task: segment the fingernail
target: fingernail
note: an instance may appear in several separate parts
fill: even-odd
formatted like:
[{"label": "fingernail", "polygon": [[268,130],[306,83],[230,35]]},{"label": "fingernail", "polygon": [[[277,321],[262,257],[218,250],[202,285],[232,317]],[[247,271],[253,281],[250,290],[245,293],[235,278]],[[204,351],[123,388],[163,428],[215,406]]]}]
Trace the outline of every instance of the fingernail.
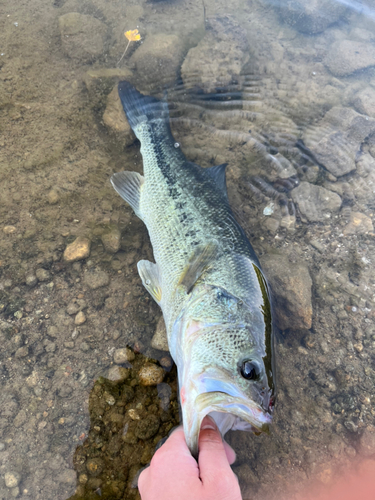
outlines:
[{"label": "fingernail", "polygon": [[212,430],[217,430],[217,426],[213,419],[211,417],[207,416],[203,419],[202,423],[201,430],[211,429]]}]

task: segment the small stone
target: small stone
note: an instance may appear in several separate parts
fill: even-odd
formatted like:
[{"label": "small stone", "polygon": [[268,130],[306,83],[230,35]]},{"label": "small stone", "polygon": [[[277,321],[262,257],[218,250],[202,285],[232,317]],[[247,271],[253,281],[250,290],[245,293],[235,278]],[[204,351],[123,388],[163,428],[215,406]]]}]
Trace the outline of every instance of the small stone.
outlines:
[{"label": "small stone", "polygon": [[21,410],[17,415],[14,420],[13,423],[13,425],[17,428],[21,427],[26,421],[27,420],[27,416],[25,410]]},{"label": "small stone", "polygon": [[16,472],[7,472],[6,474],[5,472],[4,478],[6,487],[10,488],[14,488],[18,486],[20,482],[21,478],[20,474]]},{"label": "small stone", "polygon": [[160,419],[155,415],[149,415],[146,417],[138,421],[137,426],[134,432],[136,437],[140,439],[145,440],[149,439],[155,435],[159,429],[160,425]]},{"label": "small stone", "polygon": [[86,272],[83,279],[85,284],[90,288],[94,290],[104,286],[108,285],[110,281],[109,275],[105,272],[100,270],[91,269],[87,271]]},{"label": "small stone", "polygon": [[86,352],[90,350],[90,347],[87,342],[82,342],[80,346],[80,349],[84,352]]},{"label": "small stone", "polygon": [[133,408],[128,410],[128,414],[131,419],[135,421],[136,420],[140,420],[141,417],[140,416],[136,409]]},{"label": "small stone", "polygon": [[343,230],[344,235],[365,234],[369,232],[373,232],[374,228],[371,219],[365,215],[359,212],[351,212],[350,217],[349,223],[345,227]]},{"label": "small stone", "polygon": [[23,315],[22,311],[19,310],[14,313],[14,317],[17,319],[21,319],[23,316]]},{"label": "small stone", "polygon": [[48,270],[42,268],[38,268],[35,273],[38,280],[42,282],[44,282],[50,280],[51,276],[51,275]]},{"label": "small stone", "polygon": [[22,346],[24,347],[21,347],[16,351],[15,356],[17,358],[23,358],[27,356],[28,356],[29,350],[27,346]]},{"label": "small stone", "polygon": [[371,87],[367,87],[355,95],[353,103],[355,108],[359,113],[375,118],[375,89]]},{"label": "small stone", "polygon": [[33,274],[28,274],[27,276],[26,274],[25,281],[26,285],[30,287],[30,288],[34,287],[37,283],[38,281],[37,277]]},{"label": "small stone", "polygon": [[48,193],[47,195],[48,203],[52,205],[57,204],[60,198],[58,191],[54,189],[51,189]]},{"label": "small stone", "polygon": [[103,461],[101,459],[97,458],[93,458],[88,460],[87,459],[86,466],[88,471],[91,476],[97,476],[103,471],[104,465]]},{"label": "small stone", "polygon": [[165,373],[164,369],[154,364],[149,363],[144,365],[140,370],[138,374],[141,385],[148,386],[155,386],[158,384],[162,383]]},{"label": "small stone", "polygon": [[151,347],[158,350],[165,351],[169,352],[168,342],[166,328],[163,316],[162,315],[159,319],[157,324],[155,333],[151,341]]},{"label": "small stone", "polygon": [[76,325],[81,325],[86,322],[86,318],[85,314],[81,311],[75,316],[75,320],[74,321]]},{"label": "small stone", "polygon": [[64,347],[69,349],[73,349],[75,346],[75,345],[74,341],[66,341],[68,342],[64,342]]},{"label": "small stone", "polygon": [[20,492],[20,490],[18,486],[17,486],[11,489],[11,495],[13,498],[17,498],[19,496]]},{"label": "small stone", "polygon": [[117,253],[120,247],[121,234],[120,232],[117,228],[113,228],[112,230],[103,234],[101,238],[105,249],[108,253],[113,253],[111,254]]},{"label": "small stone", "polygon": [[12,234],[16,232],[16,227],[14,226],[8,225],[3,228],[3,232],[6,234]]},{"label": "small stone", "polygon": [[109,369],[107,378],[112,381],[121,381],[126,380],[129,376],[129,370],[126,368],[118,366],[114,366]]},{"label": "small stone", "polygon": [[80,474],[78,478],[78,482],[83,485],[87,483],[88,479],[88,478],[87,474]]},{"label": "small stone", "polygon": [[121,349],[116,349],[114,352],[114,362],[117,364],[124,364],[132,361],[135,359],[135,355],[133,351],[128,348],[119,348]]},{"label": "small stone", "polygon": [[64,252],[64,260],[68,262],[73,262],[87,258],[90,254],[91,241],[85,237],[77,237],[76,240],[67,246]]}]

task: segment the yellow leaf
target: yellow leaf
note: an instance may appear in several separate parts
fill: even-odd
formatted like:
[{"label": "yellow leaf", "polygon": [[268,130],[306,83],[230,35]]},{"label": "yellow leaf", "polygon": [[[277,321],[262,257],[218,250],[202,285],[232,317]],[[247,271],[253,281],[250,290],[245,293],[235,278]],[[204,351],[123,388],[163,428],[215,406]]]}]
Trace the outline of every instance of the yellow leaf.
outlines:
[{"label": "yellow leaf", "polygon": [[138,31],[138,29],[134,29],[136,30],[130,30],[124,33],[126,38],[130,41],[137,41],[141,39],[141,37]]}]

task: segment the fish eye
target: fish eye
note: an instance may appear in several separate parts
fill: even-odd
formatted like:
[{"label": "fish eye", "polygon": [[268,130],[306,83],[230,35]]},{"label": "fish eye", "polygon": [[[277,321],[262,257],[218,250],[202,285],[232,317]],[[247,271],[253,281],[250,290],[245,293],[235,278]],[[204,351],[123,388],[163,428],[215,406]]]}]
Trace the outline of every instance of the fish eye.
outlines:
[{"label": "fish eye", "polygon": [[241,376],[248,380],[256,380],[259,378],[260,370],[258,363],[255,362],[250,360],[246,360],[242,362],[241,371]]}]

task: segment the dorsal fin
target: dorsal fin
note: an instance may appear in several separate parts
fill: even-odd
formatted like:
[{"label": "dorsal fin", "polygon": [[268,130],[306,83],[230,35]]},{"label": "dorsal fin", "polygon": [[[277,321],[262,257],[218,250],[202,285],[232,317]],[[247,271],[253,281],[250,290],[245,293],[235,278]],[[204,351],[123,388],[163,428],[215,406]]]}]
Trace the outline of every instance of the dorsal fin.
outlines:
[{"label": "dorsal fin", "polygon": [[217,258],[218,250],[218,244],[215,240],[203,245],[197,247],[191,256],[181,275],[178,285],[185,287],[187,293],[190,293],[195,284],[209,265]]},{"label": "dorsal fin", "polygon": [[205,170],[210,177],[215,181],[215,183],[220,190],[224,195],[227,200],[226,174],[226,168],[228,164],[224,163],[217,166],[213,166],[205,169]]}]

